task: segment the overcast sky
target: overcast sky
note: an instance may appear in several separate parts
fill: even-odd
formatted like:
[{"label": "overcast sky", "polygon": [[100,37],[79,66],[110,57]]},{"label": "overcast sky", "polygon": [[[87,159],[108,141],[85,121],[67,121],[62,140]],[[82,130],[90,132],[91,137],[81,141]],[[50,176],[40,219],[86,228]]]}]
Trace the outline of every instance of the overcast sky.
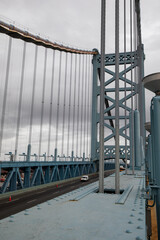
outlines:
[{"label": "overcast sky", "polygon": [[[44,0],[0,0],[0,16],[5,17],[15,22],[20,25],[27,27],[37,33],[40,33],[45,36],[48,37],[54,41],[63,42],[68,45],[75,46],[86,49],[99,48],[100,26],[100,0]],[[160,13],[159,15],[160,7],[160,0],[141,0],[141,9],[142,31],[142,37],[145,48],[146,59],[145,64],[145,75],[159,71],[160,53],[160,49],[159,45],[160,41]],[[113,16],[113,10],[112,6],[113,0],[107,0],[106,3],[107,8],[106,13],[108,23],[112,14]]]},{"label": "overcast sky", "polygon": [[[99,48],[100,44],[100,0],[44,0],[4,0],[6,1],[0,0],[0,15],[5,17],[12,21],[14,21],[18,24],[27,27],[37,33],[40,33],[54,41],[61,42],[65,44],[85,49]],[[160,0],[141,0],[141,12],[142,34],[142,40],[143,40],[146,58],[145,63],[145,75],[160,71],[160,20]],[[107,0],[106,3],[107,8],[106,11],[106,17],[107,23],[111,21],[114,9],[113,8],[113,0]],[[112,38],[107,34],[106,48],[111,49],[107,46],[111,44]],[[110,32],[107,28],[106,33]],[[110,28],[110,23],[108,28]]]},{"label": "overcast sky", "polygon": [[[94,48],[100,48],[100,0],[33,0],[0,0],[0,19],[4,20],[21,27],[36,34],[40,34],[44,37],[57,42],[74,47],[90,50]],[[142,35],[142,40],[144,44],[144,48],[146,57],[145,64],[145,75],[147,75],[156,72],[160,72],[160,18],[159,10],[160,10],[160,0],[141,0],[141,13]],[[106,0],[106,53],[112,53],[114,50],[114,43],[113,39],[114,31],[114,0]],[[148,103],[154,94],[147,92]],[[120,0],[121,5],[124,0]]]},{"label": "overcast sky", "polygon": [[[54,41],[62,42],[69,45],[85,49],[99,48],[100,30],[100,0],[45,0],[47,1],[41,0],[0,0],[0,17],[4,16],[17,24],[27,27],[37,33],[40,33]],[[159,15],[160,7],[160,0],[141,0],[141,9],[142,31],[142,37],[145,48],[146,59],[145,64],[145,75],[159,71],[160,55],[160,49],[159,45],[160,41],[160,13]],[[107,8],[106,13],[107,17],[106,18],[108,23],[113,13],[113,0],[107,0],[106,3]],[[110,43],[109,39],[107,43]]]}]

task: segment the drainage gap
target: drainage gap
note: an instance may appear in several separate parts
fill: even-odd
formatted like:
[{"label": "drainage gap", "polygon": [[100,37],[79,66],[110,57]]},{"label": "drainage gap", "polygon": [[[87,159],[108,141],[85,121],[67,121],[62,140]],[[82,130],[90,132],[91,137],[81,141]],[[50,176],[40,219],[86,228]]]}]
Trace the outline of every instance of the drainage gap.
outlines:
[{"label": "drainage gap", "polygon": [[[104,190],[104,194],[115,194],[115,189],[109,189],[105,188]],[[119,194],[122,194],[124,191],[124,189],[121,189]],[[98,191],[95,192],[98,193],[99,193],[99,189]]]}]

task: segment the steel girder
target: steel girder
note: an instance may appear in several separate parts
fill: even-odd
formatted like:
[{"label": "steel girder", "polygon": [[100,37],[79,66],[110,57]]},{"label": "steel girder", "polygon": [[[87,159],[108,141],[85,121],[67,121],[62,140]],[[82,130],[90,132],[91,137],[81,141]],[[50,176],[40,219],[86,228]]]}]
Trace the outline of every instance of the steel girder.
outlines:
[{"label": "steel girder", "polygon": [[[0,183],[2,184],[0,191],[2,193],[4,193],[8,191],[14,191],[18,189],[21,189],[30,187],[42,184],[44,184],[61,180],[64,180],[69,178],[73,178],[84,174],[88,174],[96,172],[96,164],[97,163],[88,161],[82,162],[50,162],[6,162],[6,161],[0,163],[0,171],[5,180],[5,181]],[[114,168],[114,166],[110,166],[110,164],[106,162],[106,169],[110,169]]]},{"label": "steel girder", "polygon": [[[97,163],[89,161],[81,162],[36,162],[5,162],[0,162],[0,174],[4,177],[5,181],[1,183],[0,193],[4,193],[8,191],[16,191],[16,190],[30,187],[49,183],[67,179],[70,178],[74,178],[85,174],[89,174],[94,173],[98,171]],[[111,162],[105,162],[105,170],[115,169],[115,164]]]}]

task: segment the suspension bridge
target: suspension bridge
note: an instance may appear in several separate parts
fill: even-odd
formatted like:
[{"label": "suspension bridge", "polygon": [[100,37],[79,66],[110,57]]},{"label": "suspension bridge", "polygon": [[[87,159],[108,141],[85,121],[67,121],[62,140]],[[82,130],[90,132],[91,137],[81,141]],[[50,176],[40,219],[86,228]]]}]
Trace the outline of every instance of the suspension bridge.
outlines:
[{"label": "suspension bridge", "polygon": [[[92,183],[70,193],[63,192],[61,197],[55,195],[48,198],[49,201],[28,210],[22,207],[24,214],[13,215],[1,221],[1,232],[6,238],[20,239],[19,235],[13,234],[19,226],[23,229],[24,239],[30,239],[33,230],[36,239],[42,239],[45,235],[49,240],[54,233],[56,239],[107,239],[127,239],[149,239],[154,234],[151,228],[151,209],[156,209],[158,238],[160,240],[160,158],[159,154],[160,134],[160,73],[153,73],[148,76],[144,76],[144,65],[145,57],[141,34],[140,0],[135,0],[128,3],[124,0],[119,6],[119,0],[115,0],[115,53],[105,53],[105,8],[105,0],[102,0],[101,19],[101,49],[85,50],[70,47],[51,41],[6,21],[0,20],[0,43],[1,48],[0,61],[1,68],[0,103],[0,174],[1,178],[0,193],[0,200],[6,208],[12,202],[2,202],[12,196],[18,196],[23,193],[29,196],[30,192],[47,187],[67,184],[83,175],[95,176],[99,172],[99,184]],[[145,88],[155,93],[150,106],[151,122],[146,123],[145,110]],[[46,228],[47,220],[52,219],[53,231],[49,223],[47,231],[40,232],[33,223],[30,234],[26,232],[29,226],[25,219],[26,214],[30,222],[39,222],[40,217],[46,221],[41,220],[42,230]],[[110,170],[115,170],[115,174],[106,179],[103,174]],[[79,219],[67,217],[74,210]],[[108,229],[113,229],[114,224],[118,225],[114,234]],[[125,171],[120,174],[120,165],[124,165]],[[37,220],[35,217],[37,209],[42,210],[39,214]],[[50,204],[52,208],[52,213],[55,217],[49,215]],[[123,12],[122,20],[120,19],[119,12]],[[113,223],[106,217],[107,213],[109,218],[113,218]],[[96,217],[98,221],[91,221]],[[2,226],[6,226],[6,232]],[[79,234],[83,229],[84,233]],[[104,221],[108,226],[104,226]]]}]

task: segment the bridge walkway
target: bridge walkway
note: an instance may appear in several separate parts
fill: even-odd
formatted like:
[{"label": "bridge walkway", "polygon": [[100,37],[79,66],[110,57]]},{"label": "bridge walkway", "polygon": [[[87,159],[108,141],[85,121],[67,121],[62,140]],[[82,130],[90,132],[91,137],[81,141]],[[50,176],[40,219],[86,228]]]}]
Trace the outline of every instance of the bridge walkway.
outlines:
[{"label": "bridge walkway", "polygon": [[[145,200],[143,197],[144,191],[145,177],[143,171],[136,171],[134,175],[121,173],[120,179],[121,187],[124,191],[121,195],[111,194],[101,194],[96,192],[98,188],[98,182],[93,183],[76,190],[70,192],[17,214],[11,216],[0,221],[0,238],[13,240],[22,239],[28,240],[31,239],[37,239],[72,240],[91,239],[95,240],[100,239],[117,239],[121,240],[136,239],[146,239],[145,214]],[[110,189],[114,188],[114,174],[105,179],[105,188]]]}]

